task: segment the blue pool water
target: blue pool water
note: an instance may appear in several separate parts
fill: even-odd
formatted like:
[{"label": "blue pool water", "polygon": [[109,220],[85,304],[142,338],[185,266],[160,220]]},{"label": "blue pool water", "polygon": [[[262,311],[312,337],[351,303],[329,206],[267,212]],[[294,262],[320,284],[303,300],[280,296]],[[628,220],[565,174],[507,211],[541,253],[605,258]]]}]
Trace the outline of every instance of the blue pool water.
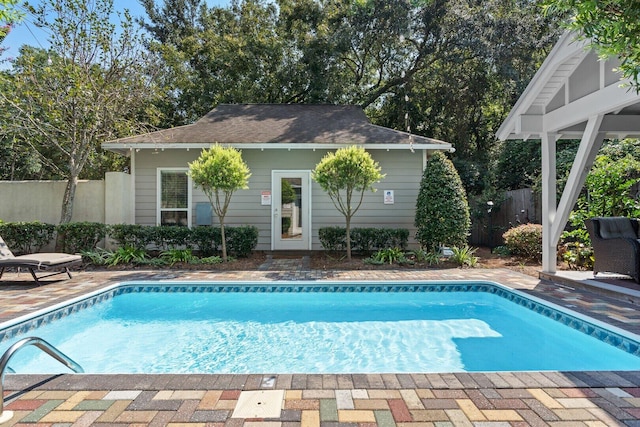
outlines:
[{"label": "blue pool water", "polygon": [[[522,297],[512,298],[512,293],[487,286],[490,292],[465,289],[460,292],[408,291],[396,292],[387,288],[382,292],[335,292],[304,290],[268,292],[227,292],[212,292],[159,288],[154,292],[135,290],[105,296],[81,309],[67,310],[64,315],[24,334],[16,334],[2,343],[1,351],[24,336],[37,336],[48,341],[79,363],[88,373],[331,373],[505,371],[548,370],[640,370],[637,342],[631,341],[631,354],[603,341],[618,340],[580,320],[552,320],[559,315]],[[26,348],[16,355],[10,365],[17,373],[62,372],[64,368],[36,349]],[[564,325],[573,321],[582,322],[576,327],[588,333]],[[627,342],[617,347],[630,347]]]}]

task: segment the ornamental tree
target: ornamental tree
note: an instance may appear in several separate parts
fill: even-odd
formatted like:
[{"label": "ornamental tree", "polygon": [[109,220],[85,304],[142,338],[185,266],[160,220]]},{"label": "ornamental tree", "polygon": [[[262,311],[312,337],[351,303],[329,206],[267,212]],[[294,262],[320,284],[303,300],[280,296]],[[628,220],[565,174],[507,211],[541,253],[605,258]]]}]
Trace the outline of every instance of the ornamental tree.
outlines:
[{"label": "ornamental tree", "polygon": [[417,227],[416,238],[425,250],[435,252],[442,245],[462,247],[466,244],[471,223],[469,209],[465,191],[460,178],[452,162],[441,152],[435,152],[430,158],[423,172],[416,208],[415,225]]},{"label": "ornamental tree", "polygon": [[241,152],[231,147],[223,147],[217,144],[207,150],[203,150],[199,158],[189,164],[189,174],[197,187],[201,188],[208,198],[215,213],[219,220],[221,231],[223,261],[227,261],[226,241],[224,225],[224,221],[232,195],[237,189],[248,189],[248,181],[251,174],[249,168],[242,159]]},{"label": "ornamental tree", "polygon": [[346,235],[347,259],[351,260],[351,251],[350,228],[351,220],[360,207],[366,190],[377,191],[372,185],[384,178],[380,167],[362,147],[351,146],[339,149],[335,153],[331,152],[324,156],[312,172],[312,177],[329,196],[337,210],[344,215],[346,222]]}]

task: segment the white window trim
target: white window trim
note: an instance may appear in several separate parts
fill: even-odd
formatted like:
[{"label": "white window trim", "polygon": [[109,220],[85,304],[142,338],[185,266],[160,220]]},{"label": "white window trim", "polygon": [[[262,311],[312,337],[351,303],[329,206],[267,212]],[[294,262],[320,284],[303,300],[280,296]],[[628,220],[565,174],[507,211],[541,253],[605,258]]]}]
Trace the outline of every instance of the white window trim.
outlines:
[{"label": "white window trim", "polygon": [[192,226],[192,190],[193,186],[191,176],[188,174],[189,168],[157,168],[156,190],[156,225],[161,225],[161,211],[176,211],[176,209],[161,209],[161,202],[162,198],[161,191],[161,176],[163,172],[183,172],[187,174],[188,181],[187,182],[187,221],[188,221],[187,225],[190,229]]}]

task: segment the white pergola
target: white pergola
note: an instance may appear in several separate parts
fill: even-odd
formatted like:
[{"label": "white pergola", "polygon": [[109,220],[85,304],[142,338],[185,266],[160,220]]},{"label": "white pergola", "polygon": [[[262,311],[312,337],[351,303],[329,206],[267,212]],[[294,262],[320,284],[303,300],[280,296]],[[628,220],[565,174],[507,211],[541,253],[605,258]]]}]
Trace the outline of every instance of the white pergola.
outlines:
[{"label": "white pergola", "polygon": [[[587,49],[588,41],[577,41],[574,33],[566,33],[560,39],[543,63],[497,132],[499,140],[522,139],[540,139],[542,146],[542,178],[543,272],[555,273],[556,267],[556,247],[584,182],[604,139],[640,137],[640,95],[623,80],[615,70],[619,63],[617,58],[602,60],[592,51]],[[560,139],[581,139],[579,148],[560,201],[556,204],[556,142]]]}]

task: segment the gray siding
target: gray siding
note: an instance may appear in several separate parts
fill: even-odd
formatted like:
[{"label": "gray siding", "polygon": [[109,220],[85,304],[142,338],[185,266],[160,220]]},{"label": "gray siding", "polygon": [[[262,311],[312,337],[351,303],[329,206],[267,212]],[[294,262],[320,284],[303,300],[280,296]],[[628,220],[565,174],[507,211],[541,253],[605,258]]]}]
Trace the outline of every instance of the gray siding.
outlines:
[{"label": "gray siding", "polygon": [[[415,206],[422,170],[422,153],[406,151],[378,151],[371,151],[372,157],[379,163],[386,177],[375,186],[377,192],[366,192],[361,208],[352,220],[352,227],[383,227],[406,228],[410,230],[410,243],[414,243],[415,229],[413,225]],[[225,222],[229,226],[254,225],[259,229],[258,250],[271,250],[271,206],[261,206],[261,191],[271,191],[271,170],[312,170],[325,154],[325,150],[275,150],[242,150],[243,158],[251,170],[249,189],[237,191],[234,195]],[[146,225],[156,225],[156,184],[157,168],[175,168],[184,167],[199,156],[199,152],[182,150],[165,150],[153,155],[150,149],[136,153],[135,167],[136,223]],[[322,249],[318,239],[318,228],[334,225],[344,226],[344,218],[335,208],[326,194],[317,183],[312,182],[312,238],[314,251]],[[195,187],[192,194],[192,220],[195,225],[195,207],[198,202],[208,202],[207,196]],[[383,190],[394,190],[394,205],[384,205],[383,200]],[[213,218],[213,224],[218,224],[217,218]]]}]

